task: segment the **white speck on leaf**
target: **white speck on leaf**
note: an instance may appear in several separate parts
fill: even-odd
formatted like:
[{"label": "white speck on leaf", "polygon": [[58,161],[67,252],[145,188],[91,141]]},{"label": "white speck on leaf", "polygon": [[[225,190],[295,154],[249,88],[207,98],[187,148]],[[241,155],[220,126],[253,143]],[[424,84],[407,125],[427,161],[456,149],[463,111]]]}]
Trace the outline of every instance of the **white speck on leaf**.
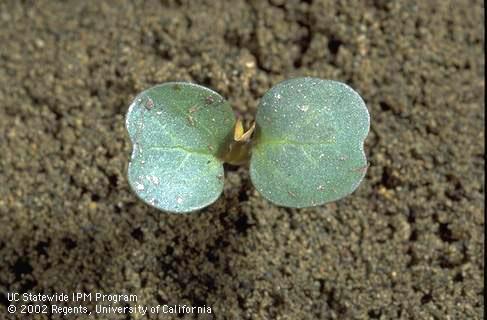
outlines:
[{"label": "white speck on leaf", "polygon": [[309,110],[309,106],[307,105],[301,105],[297,107],[300,108],[298,109],[304,112],[308,111]]},{"label": "white speck on leaf", "polygon": [[183,198],[182,198],[178,196],[176,200],[177,203],[180,204],[183,202]]},{"label": "white speck on leaf", "polygon": [[145,103],[145,107],[147,110],[151,110],[154,106],[154,104],[153,100],[149,97],[147,97],[147,99]]},{"label": "white speck on leaf", "polygon": [[136,182],[135,185],[136,190],[137,190],[141,191],[145,189],[145,187],[142,183],[138,182]]},{"label": "white speck on leaf", "polygon": [[159,183],[159,178],[155,176],[151,176],[149,175],[146,177],[148,181],[156,185],[160,184]]}]

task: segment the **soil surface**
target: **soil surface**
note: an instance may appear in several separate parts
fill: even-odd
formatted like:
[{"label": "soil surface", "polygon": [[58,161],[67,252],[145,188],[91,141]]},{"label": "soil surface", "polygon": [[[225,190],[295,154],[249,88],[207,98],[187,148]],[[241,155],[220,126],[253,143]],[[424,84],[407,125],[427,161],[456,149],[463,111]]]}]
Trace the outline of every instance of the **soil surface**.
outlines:
[{"label": "soil surface", "polygon": [[[213,1],[166,0],[134,3],[127,1],[10,1],[0,3],[0,318],[26,319],[19,308],[28,302],[14,302],[17,312],[8,314],[10,293],[74,293],[135,294],[138,302],[69,301],[65,303],[44,302],[50,312],[32,317],[38,319],[483,319],[484,237],[484,7],[483,1],[327,1],[323,0]],[[254,190],[246,167],[228,168],[223,195],[216,203],[197,213],[184,215],[164,214],[139,201],[129,188],[125,172],[132,149],[124,125],[124,115],[135,94],[155,84],[182,79],[208,86],[228,98],[236,112],[252,120],[262,93],[283,79],[304,75],[344,81],[363,95],[371,114],[371,131],[365,143],[370,165],[365,181],[353,195],[329,205],[299,210],[273,206]],[[96,314],[95,305],[127,306],[185,305],[211,308],[211,314]],[[52,312],[52,305],[90,307],[92,315],[63,315]]]}]

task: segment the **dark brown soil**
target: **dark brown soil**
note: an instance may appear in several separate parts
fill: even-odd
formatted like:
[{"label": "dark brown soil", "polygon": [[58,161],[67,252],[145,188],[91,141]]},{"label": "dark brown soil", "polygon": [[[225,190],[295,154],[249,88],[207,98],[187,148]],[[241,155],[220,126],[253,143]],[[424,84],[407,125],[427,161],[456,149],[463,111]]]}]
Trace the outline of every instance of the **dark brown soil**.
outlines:
[{"label": "dark brown soil", "polygon": [[[0,3],[0,317],[26,318],[24,314],[7,314],[8,292],[56,293],[92,292],[136,294],[141,305],[180,304],[211,307],[215,319],[483,319],[484,173],[484,1],[352,1],[348,6],[342,1],[307,0],[231,1],[149,1],[136,5],[126,1],[10,1]],[[134,95],[150,86],[172,80],[189,80],[211,87],[229,99],[236,110],[250,120],[263,93],[282,79],[306,75],[343,81],[360,91],[371,112],[371,131],[365,145],[371,166],[365,180],[355,194],[335,203],[316,208],[299,210],[280,208],[268,203],[254,190],[245,167],[227,172],[225,194],[213,205],[197,214],[175,215],[161,213],[139,201],[129,189],[125,173],[131,149],[123,118]],[[45,314],[38,319],[137,319],[139,314],[65,316]],[[150,319],[167,319],[179,317],[151,314]],[[94,301],[83,304],[94,308]]]}]

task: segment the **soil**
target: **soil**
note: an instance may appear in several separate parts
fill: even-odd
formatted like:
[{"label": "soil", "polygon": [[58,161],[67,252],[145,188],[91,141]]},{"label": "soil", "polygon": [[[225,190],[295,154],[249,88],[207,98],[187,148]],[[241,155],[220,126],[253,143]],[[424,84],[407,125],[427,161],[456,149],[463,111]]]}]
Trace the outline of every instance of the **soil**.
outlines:
[{"label": "soil", "polygon": [[[200,314],[198,319],[483,319],[484,303],[484,93],[484,1],[326,1],[322,0],[214,1],[165,0],[140,2],[56,1],[10,1],[0,3],[0,318],[25,319],[26,314],[7,312],[9,293],[74,293],[136,294],[140,306],[181,305],[211,307],[212,314]],[[254,190],[246,167],[228,167],[224,193],[216,203],[198,213],[183,215],[161,213],[138,200],[128,186],[126,172],[131,148],[124,124],[124,116],[135,94],[153,85],[167,81],[186,80],[206,85],[229,99],[238,114],[252,120],[262,93],[281,80],[303,75],[344,81],[363,95],[371,114],[371,131],[365,143],[370,166],[365,180],[354,194],[337,202],[314,208],[296,210],[271,205]],[[49,313],[34,316],[38,319],[140,319],[140,314],[61,315]],[[181,312],[177,314],[148,314],[147,319],[197,318]],[[83,305],[95,309],[95,301],[69,302],[67,306]]]}]

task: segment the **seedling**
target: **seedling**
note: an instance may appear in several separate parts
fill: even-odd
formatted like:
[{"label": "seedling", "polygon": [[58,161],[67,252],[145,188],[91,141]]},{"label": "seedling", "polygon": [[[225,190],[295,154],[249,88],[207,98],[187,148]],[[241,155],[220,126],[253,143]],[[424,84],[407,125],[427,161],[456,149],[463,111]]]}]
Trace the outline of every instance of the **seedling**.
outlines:
[{"label": "seedling", "polygon": [[181,82],[167,83],[153,87],[139,94],[130,106],[126,119],[126,126],[134,148],[128,170],[128,181],[137,196],[147,203],[164,211],[182,213],[200,209],[214,202],[220,195],[223,189],[224,177],[223,162],[239,165],[250,161],[250,177],[257,190],[270,201],[278,205],[298,208],[314,206],[337,200],[353,192],[365,176],[367,165],[363,144],[368,133],[370,120],[368,111],[364,102],[357,92],[341,82],[306,77],[287,80],[276,85],[264,95],[259,105],[255,123],[245,132],[241,119],[236,119],[230,106],[218,93],[196,84]]}]

